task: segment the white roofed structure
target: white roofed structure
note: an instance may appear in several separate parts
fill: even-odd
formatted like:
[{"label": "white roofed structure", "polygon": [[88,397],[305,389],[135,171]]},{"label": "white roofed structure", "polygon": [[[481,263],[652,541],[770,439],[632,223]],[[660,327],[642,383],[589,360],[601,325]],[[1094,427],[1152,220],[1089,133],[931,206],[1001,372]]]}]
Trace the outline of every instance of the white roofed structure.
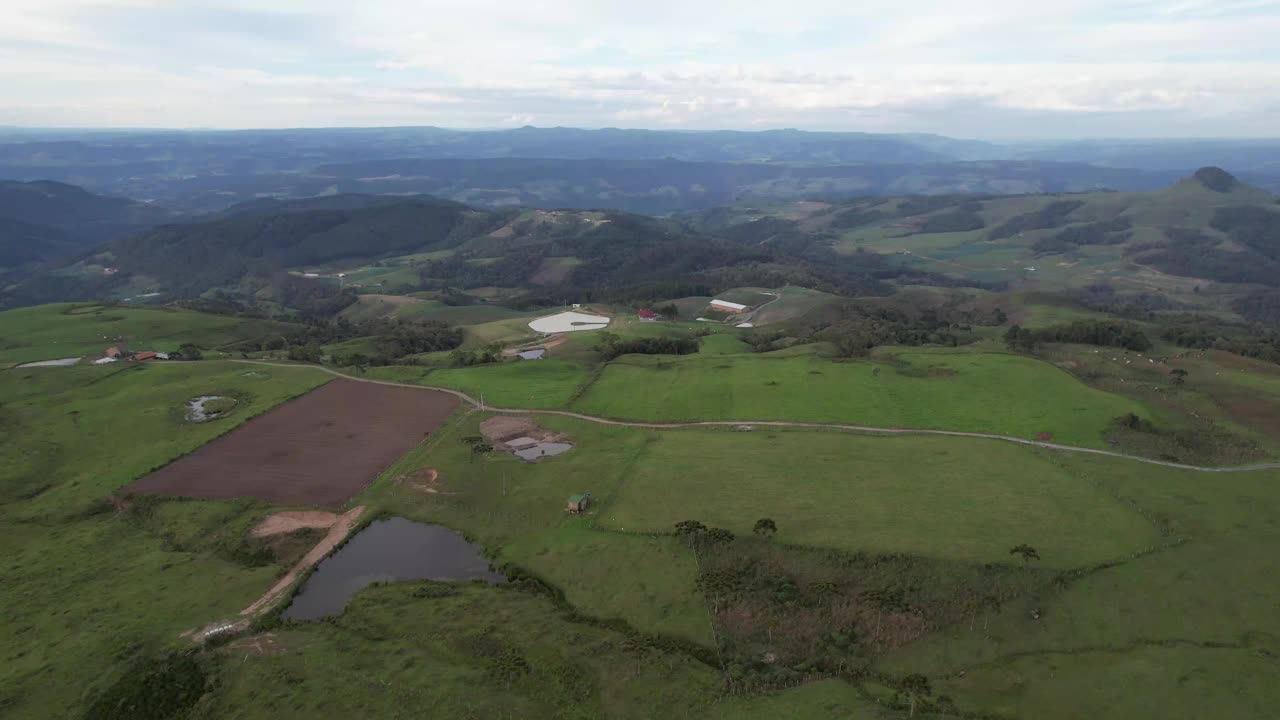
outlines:
[{"label": "white roofed structure", "polygon": [[750,309],[749,306],[717,299],[714,299],[710,301],[709,305],[716,309],[737,313],[745,311]]}]

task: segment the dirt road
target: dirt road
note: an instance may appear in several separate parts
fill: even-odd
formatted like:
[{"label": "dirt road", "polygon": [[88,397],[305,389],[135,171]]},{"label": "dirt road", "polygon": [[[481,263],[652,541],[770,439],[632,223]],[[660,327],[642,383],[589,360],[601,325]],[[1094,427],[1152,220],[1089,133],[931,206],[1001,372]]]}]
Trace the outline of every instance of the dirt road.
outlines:
[{"label": "dirt road", "polygon": [[241,616],[250,618],[259,615],[273,607],[292,586],[299,576],[316,564],[344,540],[364,512],[364,506],[358,506],[341,515],[330,527],[327,535],[308,552],[292,569],[255,602],[241,612]]},{"label": "dirt road", "polygon": [[598,424],[651,429],[674,429],[695,427],[733,426],[748,425],[753,426],[828,429],[891,435],[930,435],[998,440],[1059,451],[1113,457],[1171,468],[1216,473],[1230,473],[1280,469],[1280,462],[1234,467],[1207,467],[1164,461],[1112,451],[1059,444],[996,434],[928,429],[890,428],[844,424],[791,421],[765,421],[749,420],[699,421],[667,423],[617,420],[561,410],[499,408],[486,405],[465,393],[449,388],[356,377],[325,367],[313,365],[297,365],[249,360],[232,360],[236,362],[284,368],[296,368],[318,370],[341,378],[374,384],[413,388],[448,393],[477,409],[504,414],[551,415],[569,417]]}]

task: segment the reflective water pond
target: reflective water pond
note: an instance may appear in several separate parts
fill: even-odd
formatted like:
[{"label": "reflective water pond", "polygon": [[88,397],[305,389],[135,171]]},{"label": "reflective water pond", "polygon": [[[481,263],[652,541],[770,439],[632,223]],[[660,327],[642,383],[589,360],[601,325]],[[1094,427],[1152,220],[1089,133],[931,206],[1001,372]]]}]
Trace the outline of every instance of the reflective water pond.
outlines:
[{"label": "reflective water pond", "polygon": [[375,522],[360,532],[334,554],[320,563],[283,614],[283,619],[308,620],[340,614],[358,590],[380,582],[418,580],[457,581],[482,580],[491,584],[506,582],[506,578],[491,569],[481,546],[468,542],[460,534],[440,526],[414,522],[399,517]]},{"label": "reflective water pond", "polygon": [[516,450],[514,453],[519,458],[529,461],[535,461],[541,458],[555,456],[563,453],[573,448],[573,444],[558,442],[538,442],[533,445]]}]

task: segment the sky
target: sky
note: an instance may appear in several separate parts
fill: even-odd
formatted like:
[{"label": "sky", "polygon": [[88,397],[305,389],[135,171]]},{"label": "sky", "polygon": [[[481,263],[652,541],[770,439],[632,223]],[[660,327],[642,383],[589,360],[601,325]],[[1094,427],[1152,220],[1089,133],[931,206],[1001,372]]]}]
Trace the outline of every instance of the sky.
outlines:
[{"label": "sky", "polygon": [[449,0],[0,0],[0,126],[246,128],[426,125],[461,128],[500,128],[526,125],[674,129],[799,129],[880,132],[927,132],[995,140],[1088,137],[1277,137],[1280,127],[1280,0],[691,0]]}]

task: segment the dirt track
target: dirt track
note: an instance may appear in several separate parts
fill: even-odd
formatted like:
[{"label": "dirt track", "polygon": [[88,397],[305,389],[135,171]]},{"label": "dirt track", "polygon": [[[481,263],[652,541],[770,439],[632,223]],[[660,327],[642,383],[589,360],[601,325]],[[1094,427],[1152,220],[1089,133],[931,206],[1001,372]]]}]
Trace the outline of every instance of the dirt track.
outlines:
[{"label": "dirt track", "polygon": [[333,516],[336,520],[330,524],[328,534],[318,543],[263,595],[257,600],[239,613],[241,619],[234,621],[221,621],[212,623],[201,628],[183,633],[182,637],[189,637],[193,642],[202,643],[213,637],[244,632],[249,629],[254,618],[264,614],[275,607],[302,574],[319,562],[344,540],[359,520],[365,510],[364,506],[358,506],[339,516]]},{"label": "dirt track", "polygon": [[750,425],[754,426],[829,429],[878,434],[908,435],[912,434],[975,438],[1005,441],[1053,450],[1120,458],[1160,466],[1205,472],[1228,473],[1280,469],[1280,463],[1269,463],[1236,467],[1204,467],[1164,461],[1112,451],[1059,444],[994,434],[929,429],[889,428],[843,424],[788,421],[729,420],[667,423],[628,421],[592,416],[569,411],[508,408],[497,408],[485,405],[465,393],[449,388],[401,383],[349,376],[326,367],[311,365],[295,365],[249,360],[232,360],[241,363],[319,370],[338,377],[366,383],[419,389],[447,393],[478,409],[494,413],[563,416],[599,424],[652,429],[673,429],[695,427]]},{"label": "dirt track", "polygon": [[279,505],[341,506],[448,418],[459,404],[449,393],[422,394],[360,385],[358,379],[344,379],[326,384],[252,420],[128,486],[125,492],[217,499],[255,497]]},{"label": "dirt track", "polygon": [[289,589],[301,574],[317,563],[333,550],[349,533],[364,512],[364,506],[358,506],[338,517],[329,530],[328,534],[307,553],[296,565],[261,597],[239,614],[245,617],[256,616],[271,608]]}]

